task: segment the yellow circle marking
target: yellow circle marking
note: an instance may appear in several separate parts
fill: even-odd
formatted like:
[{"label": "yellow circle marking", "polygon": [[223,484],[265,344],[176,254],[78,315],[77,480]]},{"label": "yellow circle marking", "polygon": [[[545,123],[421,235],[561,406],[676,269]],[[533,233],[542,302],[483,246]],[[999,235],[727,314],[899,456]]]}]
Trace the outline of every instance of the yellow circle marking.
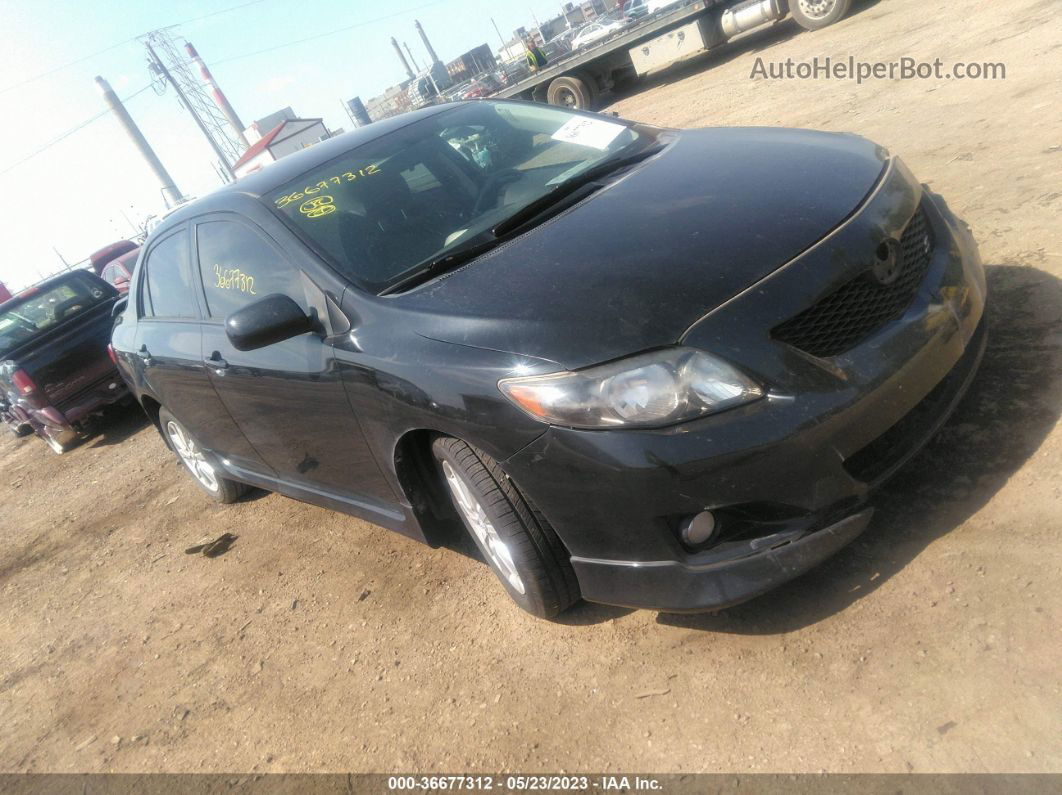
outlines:
[{"label": "yellow circle marking", "polygon": [[333,197],[326,195],[322,196],[318,196],[303,202],[300,206],[300,212],[310,218],[318,218],[330,214],[336,210]]}]

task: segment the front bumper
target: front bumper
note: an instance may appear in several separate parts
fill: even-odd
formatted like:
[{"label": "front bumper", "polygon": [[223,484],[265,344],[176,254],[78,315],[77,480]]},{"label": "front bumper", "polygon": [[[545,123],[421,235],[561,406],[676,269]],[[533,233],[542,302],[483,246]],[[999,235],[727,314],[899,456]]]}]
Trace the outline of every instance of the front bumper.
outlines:
[{"label": "front bumper", "polygon": [[[635,431],[586,431],[552,428],[503,464],[548,519],[570,551],[584,599],[611,604],[674,611],[713,609],[742,602],[802,573],[860,534],[871,517],[862,507],[872,490],[912,457],[947,419],[974,377],[988,339],[983,319],[986,294],[984,275],[973,238],[939,198],[923,193],[903,167],[897,167],[851,222],[825,242],[704,319],[682,340],[744,365],[772,391],[766,400],[672,428]],[[908,311],[847,354],[818,361],[761,335],[799,307],[810,305],[822,273],[853,259],[875,229],[892,232],[906,223],[921,200],[937,245],[926,277]],[[710,509],[723,519],[724,539],[705,551],[690,551],[679,542],[677,527],[682,518]]]},{"label": "front bumper", "polygon": [[[585,598],[604,603],[677,612],[724,608],[746,601],[804,573],[855,539],[869,524],[873,511],[852,501],[818,514],[764,526],[766,534],[739,541],[722,543],[707,552],[654,561],[622,561],[573,556],[572,562]],[[973,381],[987,345],[987,333],[982,320],[973,340],[954,369],[920,404],[874,443],[884,450],[872,450],[874,462],[878,463],[874,485],[882,482],[917,453],[946,421]]]}]

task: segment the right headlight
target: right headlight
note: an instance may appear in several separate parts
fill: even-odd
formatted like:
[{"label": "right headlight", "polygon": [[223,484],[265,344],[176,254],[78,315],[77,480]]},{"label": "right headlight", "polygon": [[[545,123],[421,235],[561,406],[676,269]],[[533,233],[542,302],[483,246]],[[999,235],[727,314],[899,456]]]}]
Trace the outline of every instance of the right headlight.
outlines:
[{"label": "right headlight", "polygon": [[692,419],[756,400],[764,395],[762,387],[727,363],[704,352],[681,347],[639,355],[585,370],[500,380],[498,386],[504,395],[529,415],[553,424],[579,428],[660,427]]}]

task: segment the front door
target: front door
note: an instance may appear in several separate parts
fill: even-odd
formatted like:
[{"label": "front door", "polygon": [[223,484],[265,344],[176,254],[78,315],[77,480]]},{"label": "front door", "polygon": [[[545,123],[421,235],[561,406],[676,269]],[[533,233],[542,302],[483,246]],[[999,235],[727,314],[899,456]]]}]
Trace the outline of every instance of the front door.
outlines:
[{"label": "front door", "polygon": [[210,379],[203,359],[199,310],[189,256],[189,228],[183,225],[179,230],[152,244],[145,257],[138,295],[134,298],[138,315],[137,331],[133,344],[136,355],[135,366],[140,369],[141,377],[161,404],[183,424],[202,447],[221,457],[237,461],[258,470],[265,470],[265,465],[248,443],[220,401]]},{"label": "front door", "polygon": [[365,485],[379,480],[381,476],[352,411],[329,344],[316,334],[304,334],[257,350],[238,352],[225,335],[224,319],[234,311],[266,295],[282,292],[308,311],[314,306],[320,312],[322,295],[304,273],[294,266],[269,236],[253,223],[229,215],[209,217],[197,223],[195,236],[207,318],[203,328],[202,352],[213,386],[245,436],[281,480],[308,490],[352,497],[371,492]]}]

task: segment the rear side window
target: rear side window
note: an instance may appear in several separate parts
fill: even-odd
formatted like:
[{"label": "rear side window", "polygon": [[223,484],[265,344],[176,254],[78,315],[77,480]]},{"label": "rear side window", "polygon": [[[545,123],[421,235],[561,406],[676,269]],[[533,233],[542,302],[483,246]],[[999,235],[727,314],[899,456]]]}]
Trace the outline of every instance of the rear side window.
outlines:
[{"label": "rear side window", "polygon": [[183,230],[163,240],[151,249],[144,266],[145,275],[142,293],[142,310],[144,316],[172,318],[194,318],[198,316],[193,291],[189,264],[187,234]]},{"label": "rear side window", "polygon": [[196,241],[199,265],[207,304],[206,309],[209,317],[223,319],[233,312],[264,296],[275,293],[284,294],[303,305],[305,297],[300,275],[263,236],[245,224],[233,221],[220,220],[199,223],[196,228]]}]

